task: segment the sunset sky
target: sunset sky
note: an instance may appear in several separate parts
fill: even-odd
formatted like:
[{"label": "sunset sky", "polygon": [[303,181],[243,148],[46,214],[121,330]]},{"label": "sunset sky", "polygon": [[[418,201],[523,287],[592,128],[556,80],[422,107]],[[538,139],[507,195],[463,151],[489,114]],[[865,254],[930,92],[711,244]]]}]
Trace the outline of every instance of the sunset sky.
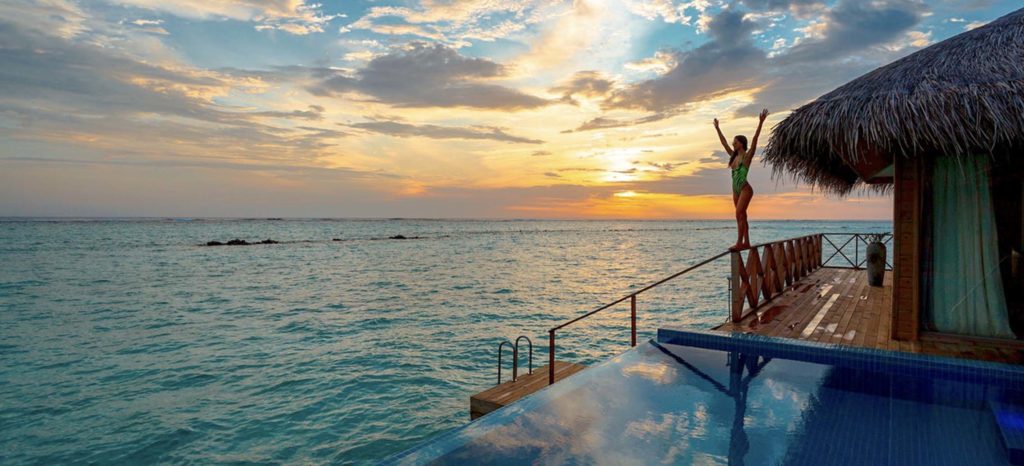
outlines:
[{"label": "sunset sky", "polygon": [[[769,128],[796,107],[873,68],[1019,8],[1020,1],[804,0],[580,0],[574,1],[392,0],[309,3],[301,0],[0,0],[0,216],[422,217],[579,218],[732,218],[729,174],[710,120],[718,116],[727,135],[753,135],[760,108],[772,110],[760,145],[767,143]],[[755,192],[751,218],[881,219],[890,217],[892,199],[880,197],[827,198],[787,178],[775,179],[756,157],[750,178]]]}]

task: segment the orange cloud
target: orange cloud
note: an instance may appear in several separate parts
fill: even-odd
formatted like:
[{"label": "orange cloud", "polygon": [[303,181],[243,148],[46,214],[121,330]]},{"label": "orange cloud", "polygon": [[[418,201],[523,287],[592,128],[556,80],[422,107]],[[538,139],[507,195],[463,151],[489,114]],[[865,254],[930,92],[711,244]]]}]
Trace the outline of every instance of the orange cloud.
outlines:
[{"label": "orange cloud", "polygon": [[[580,200],[539,198],[527,203],[510,206],[506,210],[521,216],[549,218],[603,218],[626,219],[732,219],[735,213],[730,195],[690,195],[629,191],[619,191],[609,195],[596,195]],[[889,197],[833,199],[810,193],[788,193],[755,196],[749,211],[752,220],[812,219],[891,219],[892,201]]]}]

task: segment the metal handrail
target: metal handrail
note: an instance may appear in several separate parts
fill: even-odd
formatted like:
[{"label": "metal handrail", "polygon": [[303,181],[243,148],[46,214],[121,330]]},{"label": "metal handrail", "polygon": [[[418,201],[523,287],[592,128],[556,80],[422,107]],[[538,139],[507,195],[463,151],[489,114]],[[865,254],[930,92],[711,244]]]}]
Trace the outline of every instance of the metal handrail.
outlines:
[{"label": "metal handrail", "polygon": [[506,344],[512,347],[513,353],[513,381],[515,381],[516,377],[518,357],[518,353],[516,345],[506,339],[499,343],[498,350],[498,365],[497,384],[501,384],[502,356],[502,349]]},{"label": "metal handrail", "polygon": [[549,385],[555,382],[554,370],[555,372],[555,336],[556,332],[570,325],[616,305],[629,300],[631,304],[631,346],[636,347],[636,307],[637,295],[656,287],[681,276],[732,253],[734,251],[725,251],[710,258],[651,284],[612,302],[606,304],[578,317],[552,328],[548,330],[549,338]]},{"label": "metal handrail", "polygon": [[[528,374],[532,374],[532,342],[530,338],[524,335],[522,335],[516,338],[514,346],[514,352],[517,356],[518,352],[518,347],[520,340],[524,339],[527,341],[529,350],[528,357]],[[517,380],[517,364],[513,368],[513,380]],[[518,361],[518,357],[516,357],[516,364]]]}]

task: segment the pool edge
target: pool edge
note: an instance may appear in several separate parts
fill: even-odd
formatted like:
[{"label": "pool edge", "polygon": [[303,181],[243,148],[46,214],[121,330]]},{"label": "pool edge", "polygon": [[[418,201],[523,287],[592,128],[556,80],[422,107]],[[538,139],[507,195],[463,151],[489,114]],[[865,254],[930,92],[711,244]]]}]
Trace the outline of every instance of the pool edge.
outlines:
[{"label": "pool edge", "polygon": [[897,370],[902,374],[931,376],[940,375],[952,376],[960,380],[975,381],[997,380],[1014,384],[1024,388],[1024,366],[1002,363],[904,352],[829,343],[824,343],[786,338],[734,332],[730,333],[712,330],[659,328],[656,339],[658,343],[691,346],[720,350],[757,352],[787,359],[826,364],[836,364],[868,370]]}]

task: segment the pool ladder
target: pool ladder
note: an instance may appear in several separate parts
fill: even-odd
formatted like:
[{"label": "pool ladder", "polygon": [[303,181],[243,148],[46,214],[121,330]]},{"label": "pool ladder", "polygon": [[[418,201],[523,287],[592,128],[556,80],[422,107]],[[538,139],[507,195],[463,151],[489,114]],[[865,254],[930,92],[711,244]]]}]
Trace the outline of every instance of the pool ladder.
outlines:
[{"label": "pool ladder", "polygon": [[498,360],[497,383],[499,386],[502,382],[501,372],[502,374],[502,358],[503,348],[507,345],[511,347],[513,352],[512,375],[512,381],[516,381],[518,377],[518,366],[519,344],[521,340],[525,340],[528,344],[528,370],[528,374],[532,374],[532,341],[526,336],[520,336],[516,338],[514,344],[507,339],[499,343],[498,350]]}]

